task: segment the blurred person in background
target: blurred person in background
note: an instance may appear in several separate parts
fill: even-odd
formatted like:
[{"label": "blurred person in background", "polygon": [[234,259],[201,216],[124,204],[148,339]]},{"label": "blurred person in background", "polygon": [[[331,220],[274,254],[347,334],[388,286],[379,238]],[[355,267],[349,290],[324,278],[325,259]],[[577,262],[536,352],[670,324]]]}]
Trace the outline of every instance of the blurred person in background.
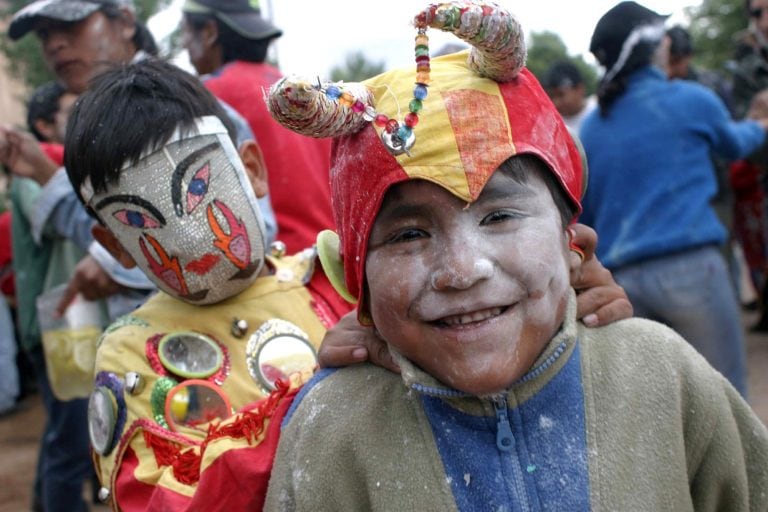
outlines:
[{"label": "blurred person in background", "polygon": [[599,259],[612,271],[629,296],[637,316],[656,320],[671,326],[689,342],[746,397],[747,391],[744,335],[734,287],[720,249],[727,235],[710,202],[718,189],[711,157],[712,152],[730,161],[746,156],[765,142],[768,120],[734,122],[721,99],[707,87],[689,81],[669,80],[664,72],[669,45],[663,16],[632,1],[618,3],[601,18],[592,35],[590,50],[605,70],[598,87],[599,107],[583,123],[580,135],[589,161],[589,183],[583,202],[584,212],[579,221],[594,227],[600,238]]},{"label": "blurred person in background", "polygon": [[559,61],[552,65],[545,74],[542,84],[567,126],[574,134],[578,134],[583,120],[598,104],[595,95],[588,95],[583,75],[577,66],[569,61]]}]

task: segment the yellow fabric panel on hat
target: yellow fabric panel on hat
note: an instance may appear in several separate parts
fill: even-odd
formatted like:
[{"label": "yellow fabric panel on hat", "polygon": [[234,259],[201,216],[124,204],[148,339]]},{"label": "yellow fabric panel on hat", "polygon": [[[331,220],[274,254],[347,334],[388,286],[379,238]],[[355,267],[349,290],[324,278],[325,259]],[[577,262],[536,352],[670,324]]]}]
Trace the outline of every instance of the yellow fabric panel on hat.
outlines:
[{"label": "yellow fabric panel on hat", "polygon": [[[476,199],[485,183],[499,164],[515,153],[506,107],[500,93],[498,83],[469,72],[467,64],[468,51],[433,59],[429,92],[419,116],[419,123],[414,130],[418,135],[418,142],[410,152],[395,157],[410,179],[419,178],[435,182],[467,202]],[[407,106],[400,103],[410,97],[413,86],[413,71],[409,69],[398,69],[378,76],[363,83],[374,93],[377,111],[391,118],[400,118]],[[384,128],[377,128],[380,134]]]}]

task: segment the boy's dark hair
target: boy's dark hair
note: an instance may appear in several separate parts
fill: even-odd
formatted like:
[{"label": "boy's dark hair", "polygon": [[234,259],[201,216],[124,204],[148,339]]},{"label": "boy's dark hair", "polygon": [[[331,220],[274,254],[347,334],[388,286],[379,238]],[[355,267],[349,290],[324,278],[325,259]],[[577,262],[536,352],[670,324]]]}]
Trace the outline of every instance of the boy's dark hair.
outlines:
[{"label": "boy's dark hair", "polygon": [[667,30],[667,35],[670,39],[670,56],[679,58],[691,56],[694,52],[692,38],[686,29],[679,25],[676,25]]},{"label": "boy's dark hair", "polygon": [[70,116],[66,131],[64,163],[70,180],[81,202],[80,187],[88,177],[95,192],[103,192],[109,185],[118,183],[120,170],[126,161],[137,163],[143,152],[161,147],[180,125],[185,130],[194,129],[196,119],[208,115],[217,116],[227,129],[232,140],[236,141],[235,128],[219,102],[202,84],[198,78],[171,64],[155,59],[148,59],[141,62],[111,69],[97,76],[88,90],[81,95]]},{"label": "boy's dark hair", "polygon": [[195,32],[199,32],[205,25],[208,21],[213,21],[217,24],[218,30],[218,42],[222,48],[222,59],[224,63],[240,60],[257,63],[261,63],[265,61],[268,53],[269,46],[273,40],[279,36],[279,34],[263,39],[250,39],[241,35],[212,15],[197,13],[184,13],[185,21]]},{"label": "boy's dark hair", "polygon": [[562,225],[564,229],[569,225],[577,212],[575,206],[567,196],[561,185],[553,173],[543,161],[534,155],[526,154],[522,154],[513,156],[501,164],[498,169],[505,172],[514,180],[519,183],[523,184],[527,183],[532,172],[537,174],[543,180],[551,195],[555,205],[561,217]]},{"label": "boy's dark hair", "polygon": [[554,63],[547,71],[542,82],[543,88],[548,89],[567,87],[572,88],[584,83],[583,75],[578,67],[573,63],[565,60]]},{"label": "boy's dark hair", "polygon": [[35,128],[35,121],[42,120],[49,123],[53,123],[55,114],[59,111],[59,100],[66,91],[65,86],[58,82],[50,82],[40,86],[34,90],[27,103],[27,125],[32,134],[36,137],[38,141],[46,142],[48,139]]}]

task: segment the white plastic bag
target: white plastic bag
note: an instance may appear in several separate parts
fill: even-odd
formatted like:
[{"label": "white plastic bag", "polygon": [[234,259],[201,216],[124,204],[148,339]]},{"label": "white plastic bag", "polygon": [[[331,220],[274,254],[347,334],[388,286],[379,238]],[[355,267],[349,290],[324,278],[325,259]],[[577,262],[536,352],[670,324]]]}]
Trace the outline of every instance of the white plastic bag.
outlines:
[{"label": "white plastic bag", "polygon": [[37,309],[49,381],[54,395],[61,400],[68,400],[88,397],[93,389],[95,358],[97,343],[102,331],[101,318],[101,308],[98,302],[88,301],[78,295],[62,317],[56,317],[55,310],[63,295],[67,284],[63,284],[37,297]]}]

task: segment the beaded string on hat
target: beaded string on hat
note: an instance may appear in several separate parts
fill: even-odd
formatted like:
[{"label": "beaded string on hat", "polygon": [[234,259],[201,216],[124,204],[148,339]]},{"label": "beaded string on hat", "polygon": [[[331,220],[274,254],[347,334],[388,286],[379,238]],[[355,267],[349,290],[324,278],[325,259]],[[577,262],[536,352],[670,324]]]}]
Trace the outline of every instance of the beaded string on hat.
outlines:
[{"label": "beaded string on hat", "polygon": [[417,34],[415,40],[416,77],[413,98],[409,103],[409,113],[404,116],[402,123],[381,113],[377,113],[375,109],[338,85],[331,85],[324,87],[319,83],[317,87],[326,97],[352,109],[356,113],[361,114],[365,120],[374,122],[375,125],[383,129],[381,136],[386,148],[395,156],[405,153],[410,156],[410,150],[415,142],[415,135],[412,130],[418,123],[419,119],[418,115],[428,94],[428,87],[430,80],[430,69],[429,40],[426,34],[427,25],[423,19],[418,19],[417,24]]},{"label": "beaded string on hat", "polygon": [[[284,126],[304,135],[321,138],[355,134],[372,123],[381,134],[381,140],[392,155],[408,154],[415,141],[414,133],[430,81],[430,60],[426,28],[433,28],[453,33],[471,45],[467,61],[468,68],[481,76],[497,82],[508,82],[516,79],[525,62],[526,54],[523,31],[516,19],[504,9],[486,0],[454,0],[450,2],[430,4],[413,19],[417,31],[415,48],[416,66],[416,81],[408,114],[393,120],[375,108],[375,93],[363,83],[347,83],[343,84],[313,83],[299,76],[286,76],[271,86],[266,96],[267,105],[271,115]],[[389,89],[387,85],[380,86]]]}]

